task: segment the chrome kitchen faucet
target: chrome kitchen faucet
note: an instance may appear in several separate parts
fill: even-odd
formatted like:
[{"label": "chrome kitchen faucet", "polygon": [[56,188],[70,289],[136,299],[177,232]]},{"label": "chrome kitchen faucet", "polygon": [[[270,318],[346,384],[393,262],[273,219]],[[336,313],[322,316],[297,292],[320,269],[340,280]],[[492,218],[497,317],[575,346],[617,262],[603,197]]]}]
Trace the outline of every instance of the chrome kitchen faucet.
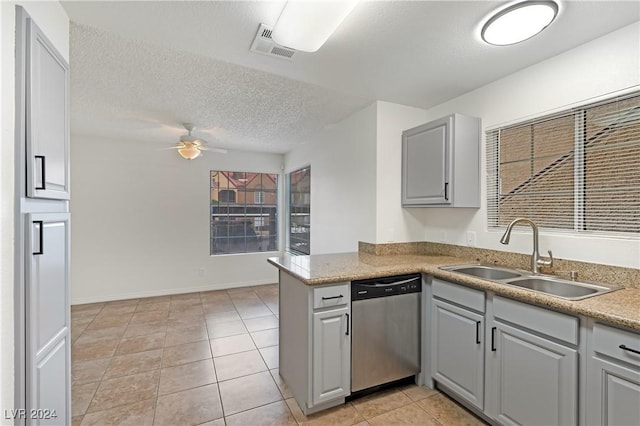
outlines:
[{"label": "chrome kitchen faucet", "polygon": [[510,237],[513,226],[521,222],[531,225],[533,232],[533,251],[531,259],[531,270],[533,274],[539,274],[539,267],[546,266],[553,266],[553,260],[552,251],[548,249],[549,260],[545,260],[540,256],[538,246],[539,246],[538,239],[538,227],[534,222],[526,218],[515,218],[508,226],[499,242],[505,245],[509,244]]}]

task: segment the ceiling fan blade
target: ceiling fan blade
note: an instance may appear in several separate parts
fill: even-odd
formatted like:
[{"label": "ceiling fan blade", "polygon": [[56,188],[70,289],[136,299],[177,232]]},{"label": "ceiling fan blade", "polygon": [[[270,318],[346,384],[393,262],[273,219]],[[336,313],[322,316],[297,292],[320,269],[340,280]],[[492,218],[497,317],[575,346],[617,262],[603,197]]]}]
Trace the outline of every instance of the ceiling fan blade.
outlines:
[{"label": "ceiling fan blade", "polygon": [[214,152],[222,154],[224,154],[228,153],[228,151],[227,149],[211,147],[200,147],[199,149],[203,151],[207,151]]}]

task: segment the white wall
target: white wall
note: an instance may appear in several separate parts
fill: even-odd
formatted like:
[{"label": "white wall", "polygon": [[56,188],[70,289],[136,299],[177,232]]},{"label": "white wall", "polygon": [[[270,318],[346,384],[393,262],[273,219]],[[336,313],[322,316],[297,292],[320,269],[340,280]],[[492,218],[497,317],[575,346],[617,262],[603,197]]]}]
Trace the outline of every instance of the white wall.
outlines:
[{"label": "white wall", "polygon": [[[640,85],[640,23],[636,23],[523,70],[464,95],[428,110],[426,119],[431,120],[455,112],[481,117],[483,130],[500,125],[564,109],[568,106],[588,102],[600,97]],[[400,229],[404,226],[414,229],[412,221],[416,218],[423,224],[422,235],[414,234],[410,239],[466,245],[466,230],[475,231],[478,247],[527,253],[531,252],[531,232],[515,234],[507,248],[499,243],[500,233],[487,231],[486,218],[486,180],[483,172],[481,181],[482,195],[482,207],[478,210],[470,209],[418,208],[406,209],[405,217],[401,218],[401,208],[399,203],[388,206],[390,210],[385,213],[378,222],[378,242],[407,241],[407,235]],[[629,238],[609,238],[591,235],[572,235],[542,232],[540,239],[540,247],[543,254],[550,248],[556,257],[575,260],[638,268],[640,267],[640,240]],[[388,148],[377,148],[400,151],[400,144],[391,138],[377,140]],[[400,176],[400,164],[393,163],[393,168],[386,172]],[[396,230],[392,235],[388,230],[394,226]],[[484,171],[484,148],[482,162]]]},{"label": "white wall", "polygon": [[401,175],[398,171],[401,166],[401,137],[404,130],[423,124],[428,120],[426,110],[380,101],[377,104],[377,121],[376,125],[377,145],[377,167],[376,192],[377,196],[376,215],[376,233],[375,242],[380,243],[399,241],[423,241],[422,210],[397,208],[401,205]]},{"label": "white wall", "polygon": [[[15,182],[14,151],[15,103],[15,5],[22,5],[65,58],[69,59],[69,21],[65,11],[58,1],[39,2],[21,1],[16,2],[2,0],[0,4],[0,43],[2,55],[0,70],[0,133],[1,137],[0,152],[0,223],[0,341],[2,345],[0,352],[0,407],[8,409],[14,408],[14,308],[13,304],[14,284],[14,188]],[[8,420],[0,419],[3,425],[10,422]]]},{"label": "white wall", "polygon": [[221,170],[281,173],[283,155],[240,152],[224,154],[209,152],[194,161],[183,160],[175,150],[160,150],[161,144],[136,141],[109,140],[72,134],[72,200],[70,206],[72,220],[72,304],[128,298],[271,283],[277,281],[277,270],[265,260],[278,252],[209,256],[209,230],[210,170]]},{"label": "white wall", "polygon": [[374,103],[312,138],[304,145],[286,154],[286,171],[290,172],[306,165],[311,165],[311,254],[357,251],[359,241],[375,241],[376,199],[376,123],[377,105]]}]

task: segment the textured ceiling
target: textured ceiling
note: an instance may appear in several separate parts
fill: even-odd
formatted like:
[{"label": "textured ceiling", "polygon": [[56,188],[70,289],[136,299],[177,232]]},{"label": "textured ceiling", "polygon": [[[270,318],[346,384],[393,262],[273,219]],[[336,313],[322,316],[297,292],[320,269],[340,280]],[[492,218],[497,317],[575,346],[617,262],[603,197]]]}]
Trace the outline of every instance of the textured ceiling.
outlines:
[{"label": "textured ceiling", "polygon": [[89,27],[71,24],[72,110],[72,131],[77,134],[95,134],[116,138],[139,140],[156,140],[168,147],[186,132],[179,123],[190,122],[197,125],[196,135],[206,138],[213,146],[233,149],[272,152],[284,152],[304,138],[310,132],[317,132],[329,123],[336,122],[367,104],[362,98],[341,94],[328,89],[261,71],[189,53],[181,52],[115,36]]},{"label": "textured ceiling", "polygon": [[638,1],[563,1],[557,21],[540,35],[522,44],[505,47],[490,46],[477,41],[478,26],[488,14],[506,3],[493,1],[362,1],[323,47],[314,54],[298,52],[292,62],[253,53],[249,49],[259,23],[273,24],[284,5],[283,1],[222,1],[62,2],[73,22],[71,34],[72,100],[72,132],[118,138],[154,140],[169,144],[182,133],[179,122],[190,121],[202,128],[212,145],[235,149],[275,152],[285,152],[305,141],[307,136],[349,115],[376,99],[427,108],[462,94],[528,66],[639,20],[640,8]]}]

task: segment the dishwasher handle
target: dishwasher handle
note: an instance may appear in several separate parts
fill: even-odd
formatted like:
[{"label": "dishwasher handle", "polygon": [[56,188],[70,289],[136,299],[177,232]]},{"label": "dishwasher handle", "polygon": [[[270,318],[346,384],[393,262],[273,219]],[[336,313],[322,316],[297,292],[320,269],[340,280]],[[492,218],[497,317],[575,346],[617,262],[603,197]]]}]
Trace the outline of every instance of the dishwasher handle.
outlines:
[{"label": "dishwasher handle", "polygon": [[397,281],[389,283],[375,282],[364,283],[360,283],[356,284],[359,286],[368,287],[380,288],[381,287],[388,287],[398,285],[406,284],[417,280],[417,278],[409,278],[411,279],[400,280],[402,281]]}]

